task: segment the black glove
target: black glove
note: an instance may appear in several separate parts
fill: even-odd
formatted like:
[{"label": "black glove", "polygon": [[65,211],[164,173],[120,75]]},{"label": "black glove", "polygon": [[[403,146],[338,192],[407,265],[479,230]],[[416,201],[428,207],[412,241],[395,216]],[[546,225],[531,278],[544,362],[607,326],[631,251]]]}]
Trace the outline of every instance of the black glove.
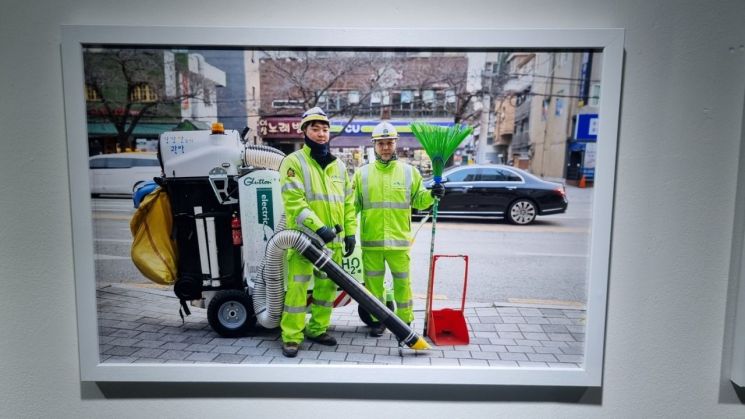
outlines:
[{"label": "black glove", "polygon": [[432,197],[439,199],[441,199],[445,194],[445,189],[444,185],[440,183],[436,183],[432,188],[430,192],[431,192]]},{"label": "black glove", "polygon": [[344,241],[345,251],[343,255],[345,257],[349,257],[354,251],[356,243],[356,240],[354,236],[348,236],[343,239],[345,240]]},{"label": "black glove", "polygon": [[314,232],[323,240],[323,244],[329,243],[329,242],[333,241],[336,236],[335,232],[330,228],[326,226],[324,226],[320,228]]}]

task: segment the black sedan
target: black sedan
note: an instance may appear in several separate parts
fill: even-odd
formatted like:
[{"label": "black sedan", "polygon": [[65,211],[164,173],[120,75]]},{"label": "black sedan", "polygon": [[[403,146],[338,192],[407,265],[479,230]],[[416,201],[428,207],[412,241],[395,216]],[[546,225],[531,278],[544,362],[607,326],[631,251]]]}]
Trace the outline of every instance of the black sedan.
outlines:
[{"label": "black sedan", "polygon": [[[547,215],[563,213],[567,210],[568,202],[564,186],[559,183],[545,181],[523,170],[503,165],[470,165],[447,168],[444,172],[442,182],[446,189],[446,193],[438,206],[438,217],[484,217],[504,219],[514,224],[525,225],[532,223],[538,215]],[[426,188],[432,188],[433,180],[429,179],[425,181]]]}]

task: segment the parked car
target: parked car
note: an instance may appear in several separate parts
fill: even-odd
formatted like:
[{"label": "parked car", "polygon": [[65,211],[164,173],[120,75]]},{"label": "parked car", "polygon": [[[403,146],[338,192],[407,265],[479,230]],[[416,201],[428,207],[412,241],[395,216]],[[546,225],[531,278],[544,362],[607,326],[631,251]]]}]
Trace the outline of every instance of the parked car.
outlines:
[{"label": "parked car", "polygon": [[132,195],[134,186],[139,182],[148,181],[161,175],[161,168],[155,153],[135,152],[125,153],[105,154],[89,157],[89,170],[91,193],[95,197],[101,194]]},{"label": "parked car", "polygon": [[[469,165],[448,168],[444,171],[442,182],[446,189],[446,193],[438,207],[438,217],[484,217],[504,219],[514,224],[525,225],[532,223],[538,215],[542,216],[563,213],[567,210],[568,202],[564,185],[543,180],[523,170],[503,165]],[[426,188],[432,188],[433,180],[429,179],[425,181]]]}]

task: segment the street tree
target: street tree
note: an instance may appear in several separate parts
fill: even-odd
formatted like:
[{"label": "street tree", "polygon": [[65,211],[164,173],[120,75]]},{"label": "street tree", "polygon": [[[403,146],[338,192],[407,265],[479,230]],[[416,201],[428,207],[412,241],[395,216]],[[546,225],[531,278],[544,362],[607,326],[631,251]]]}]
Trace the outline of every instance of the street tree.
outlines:
[{"label": "street tree", "polygon": [[[472,123],[479,118],[480,108],[474,106],[482,95],[481,91],[468,89],[469,80],[467,72],[468,62],[461,57],[452,56],[413,57],[407,65],[407,84],[399,87],[417,90],[421,92],[431,90],[445,94],[439,99],[445,102],[441,103],[452,117],[455,123]],[[421,96],[418,100],[420,106],[426,109],[435,106],[437,102]]]},{"label": "street tree", "polygon": [[[261,65],[262,89],[272,89],[268,97],[286,99],[286,106],[277,110],[278,114],[298,114],[304,110],[317,106],[322,107],[330,117],[342,117],[346,120],[341,131],[361,113],[369,110],[370,97],[380,91],[391,76],[391,62],[378,53],[357,51],[262,51]],[[264,110],[271,108],[268,104],[261,104]]]},{"label": "street tree", "polygon": [[205,93],[205,80],[198,74],[188,71],[188,64],[186,54],[174,54],[173,71],[168,73],[164,58],[165,50],[151,49],[111,49],[89,48],[84,50],[84,68],[85,76],[87,113],[90,119],[100,118],[111,123],[116,131],[117,143],[122,150],[133,147],[132,133],[144,117],[158,117],[173,121],[180,119],[180,105],[182,101],[194,98],[209,102],[211,96]]},{"label": "street tree", "polygon": [[321,106],[329,115],[346,121],[345,126],[359,116],[387,119],[396,116],[415,118],[431,116],[439,117],[450,116],[457,123],[464,122],[471,123],[479,117],[479,109],[474,106],[482,93],[468,90],[468,60],[465,54],[437,54],[425,55],[416,51],[262,51],[260,76],[261,74],[262,97],[273,100],[261,104],[263,114],[286,115],[296,115],[313,106]]}]

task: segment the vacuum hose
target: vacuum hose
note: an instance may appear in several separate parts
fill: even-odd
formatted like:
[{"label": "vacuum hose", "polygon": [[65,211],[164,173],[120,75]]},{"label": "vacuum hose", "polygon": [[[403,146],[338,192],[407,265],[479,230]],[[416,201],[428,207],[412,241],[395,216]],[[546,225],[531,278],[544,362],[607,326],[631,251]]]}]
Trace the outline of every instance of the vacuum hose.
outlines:
[{"label": "vacuum hose", "polygon": [[278,327],[284,305],[284,279],[286,275],[284,260],[285,250],[295,246],[296,239],[290,235],[284,234],[285,217],[282,213],[274,234],[267,244],[265,254],[259,269],[259,274],[253,288],[253,305],[257,318],[257,322],[262,326],[269,329]]},{"label": "vacuum hose", "polygon": [[[419,350],[430,349],[429,344],[346,272],[323,251],[319,243],[314,243],[306,234],[293,230],[283,230],[273,236],[267,245],[266,262],[263,272],[264,285],[255,287],[254,307],[257,314],[257,321],[264,327],[273,328],[278,326],[283,308],[284,290],[284,271],[283,267],[284,251],[293,247],[318,269],[326,273],[328,277],[346,292],[361,306],[381,322],[402,342],[413,349]],[[266,301],[265,307],[257,307],[257,301]],[[266,294],[266,298],[261,297]]]},{"label": "vacuum hose", "polygon": [[278,170],[282,160],[286,155],[281,151],[272,147],[261,145],[246,145],[244,155],[244,164],[247,166],[259,167],[274,170]]}]

